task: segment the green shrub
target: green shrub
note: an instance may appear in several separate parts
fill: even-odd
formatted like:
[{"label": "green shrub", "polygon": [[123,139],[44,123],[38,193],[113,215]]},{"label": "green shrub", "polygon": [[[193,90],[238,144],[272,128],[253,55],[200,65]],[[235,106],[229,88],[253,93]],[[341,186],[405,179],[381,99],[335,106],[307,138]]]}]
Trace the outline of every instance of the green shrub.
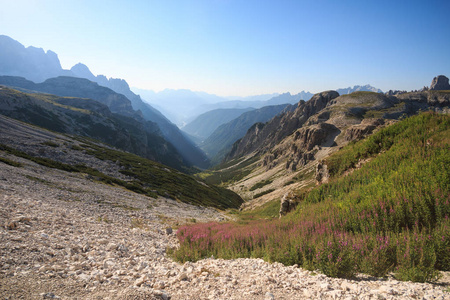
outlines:
[{"label": "green shrub", "polygon": [[258,193],[253,196],[253,199],[255,199],[262,196],[270,193],[276,190],[274,189],[268,189],[268,190]]},{"label": "green shrub", "polygon": [[21,167],[24,166],[20,163],[10,160],[6,158],[0,157],[0,162],[2,162],[9,165],[16,167]]},{"label": "green shrub", "polygon": [[252,186],[252,187],[248,190],[253,191],[257,189],[261,188],[272,183],[274,181],[270,180],[264,180],[262,181],[261,181]]}]

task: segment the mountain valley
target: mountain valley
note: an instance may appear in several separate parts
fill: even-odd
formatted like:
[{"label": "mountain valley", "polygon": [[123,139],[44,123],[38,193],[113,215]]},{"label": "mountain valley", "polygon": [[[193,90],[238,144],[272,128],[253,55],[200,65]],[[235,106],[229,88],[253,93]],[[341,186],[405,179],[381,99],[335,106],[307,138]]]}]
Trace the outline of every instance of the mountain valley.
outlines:
[{"label": "mountain valley", "polygon": [[56,53],[24,45],[0,34],[0,275],[0,297],[7,299],[423,299],[449,299],[450,284],[450,80],[442,74],[434,78],[430,86],[414,91],[391,90],[386,93],[368,84],[317,93],[303,92],[229,98],[185,89],[156,92],[131,88],[125,80],[93,74],[86,65],[79,63],[67,70],[63,69]]}]

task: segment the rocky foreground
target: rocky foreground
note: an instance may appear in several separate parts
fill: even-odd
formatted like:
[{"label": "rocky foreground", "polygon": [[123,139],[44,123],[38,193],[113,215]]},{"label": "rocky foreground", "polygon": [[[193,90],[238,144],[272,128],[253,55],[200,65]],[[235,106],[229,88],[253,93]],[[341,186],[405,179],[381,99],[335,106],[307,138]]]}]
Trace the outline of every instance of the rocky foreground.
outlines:
[{"label": "rocky foreground", "polygon": [[[392,279],[376,279],[361,275],[354,280],[334,279],[293,266],[286,267],[278,263],[270,264],[260,259],[246,259],[226,260],[210,258],[198,262],[181,264],[173,261],[166,253],[167,249],[177,246],[176,227],[187,222],[219,221],[228,218],[219,211],[189,205],[162,198],[154,199],[120,188],[96,182],[86,175],[50,169],[0,151],[0,157],[21,163],[22,167],[16,167],[0,162],[0,299],[7,299],[450,299],[448,273],[438,284],[402,282]],[[19,142],[20,137],[16,137],[8,142]],[[4,131],[2,143],[6,143]],[[26,147],[25,138],[21,146]]]}]

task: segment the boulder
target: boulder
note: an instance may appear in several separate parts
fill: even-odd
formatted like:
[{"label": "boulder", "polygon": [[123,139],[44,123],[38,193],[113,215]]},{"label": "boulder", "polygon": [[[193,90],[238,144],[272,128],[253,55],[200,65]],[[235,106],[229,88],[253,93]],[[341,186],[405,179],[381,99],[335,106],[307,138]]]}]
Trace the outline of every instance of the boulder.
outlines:
[{"label": "boulder", "polygon": [[292,192],[288,192],[282,197],[280,205],[280,210],[279,212],[280,218],[285,215],[289,212],[295,209],[297,203],[296,203],[294,194]]},{"label": "boulder", "polygon": [[450,90],[449,78],[443,75],[439,75],[439,76],[433,78],[430,88],[430,90]]},{"label": "boulder", "polygon": [[325,163],[321,162],[320,161],[316,167],[315,175],[316,183],[318,185],[319,185],[323,183],[327,183],[329,178],[329,174],[327,165]]}]

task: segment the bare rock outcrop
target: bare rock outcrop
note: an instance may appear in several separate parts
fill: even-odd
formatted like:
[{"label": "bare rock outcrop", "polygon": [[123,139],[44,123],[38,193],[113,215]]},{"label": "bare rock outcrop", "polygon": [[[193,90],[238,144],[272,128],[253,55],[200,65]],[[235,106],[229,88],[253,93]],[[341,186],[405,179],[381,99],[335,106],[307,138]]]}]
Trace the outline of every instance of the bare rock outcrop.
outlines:
[{"label": "bare rock outcrop", "polygon": [[348,128],[345,132],[345,140],[348,141],[359,140],[367,136],[373,132],[376,128],[384,124],[384,120],[382,119],[366,119],[361,122],[361,124],[352,126]]},{"label": "bare rock outcrop", "polygon": [[328,135],[332,132],[336,130],[336,126],[326,123],[322,123],[315,125],[311,126],[297,130],[294,134],[294,139],[300,147],[299,148],[305,151],[309,151],[313,149],[316,145],[320,145],[324,143]]},{"label": "bare rock outcrop", "polygon": [[329,179],[329,173],[327,165],[323,162],[319,162],[316,167],[315,174],[315,178],[317,186],[318,185],[325,183],[327,183]]},{"label": "bare rock outcrop", "polygon": [[433,78],[430,88],[430,90],[450,90],[449,78],[443,75],[439,75],[439,76]]},{"label": "bare rock outcrop", "polygon": [[273,147],[285,138],[292,134],[296,130],[302,127],[310,117],[314,115],[326,107],[331,101],[340,95],[335,91],[326,91],[314,95],[310,100],[306,102],[302,100],[297,104],[297,108],[292,111],[288,111],[275,117],[265,124],[256,124],[249,129],[245,136],[234,144],[230,153],[226,156],[225,160],[229,160],[238,157],[249,154],[256,150],[262,153]]},{"label": "bare rock outcrop", "polygon": [[295,197],[293,193],[292,192],[288,192],[281,198],[280,209],[279,214],[280,218],[293,210],[294,210],[297,205],[297,202],[295,201]]}]

